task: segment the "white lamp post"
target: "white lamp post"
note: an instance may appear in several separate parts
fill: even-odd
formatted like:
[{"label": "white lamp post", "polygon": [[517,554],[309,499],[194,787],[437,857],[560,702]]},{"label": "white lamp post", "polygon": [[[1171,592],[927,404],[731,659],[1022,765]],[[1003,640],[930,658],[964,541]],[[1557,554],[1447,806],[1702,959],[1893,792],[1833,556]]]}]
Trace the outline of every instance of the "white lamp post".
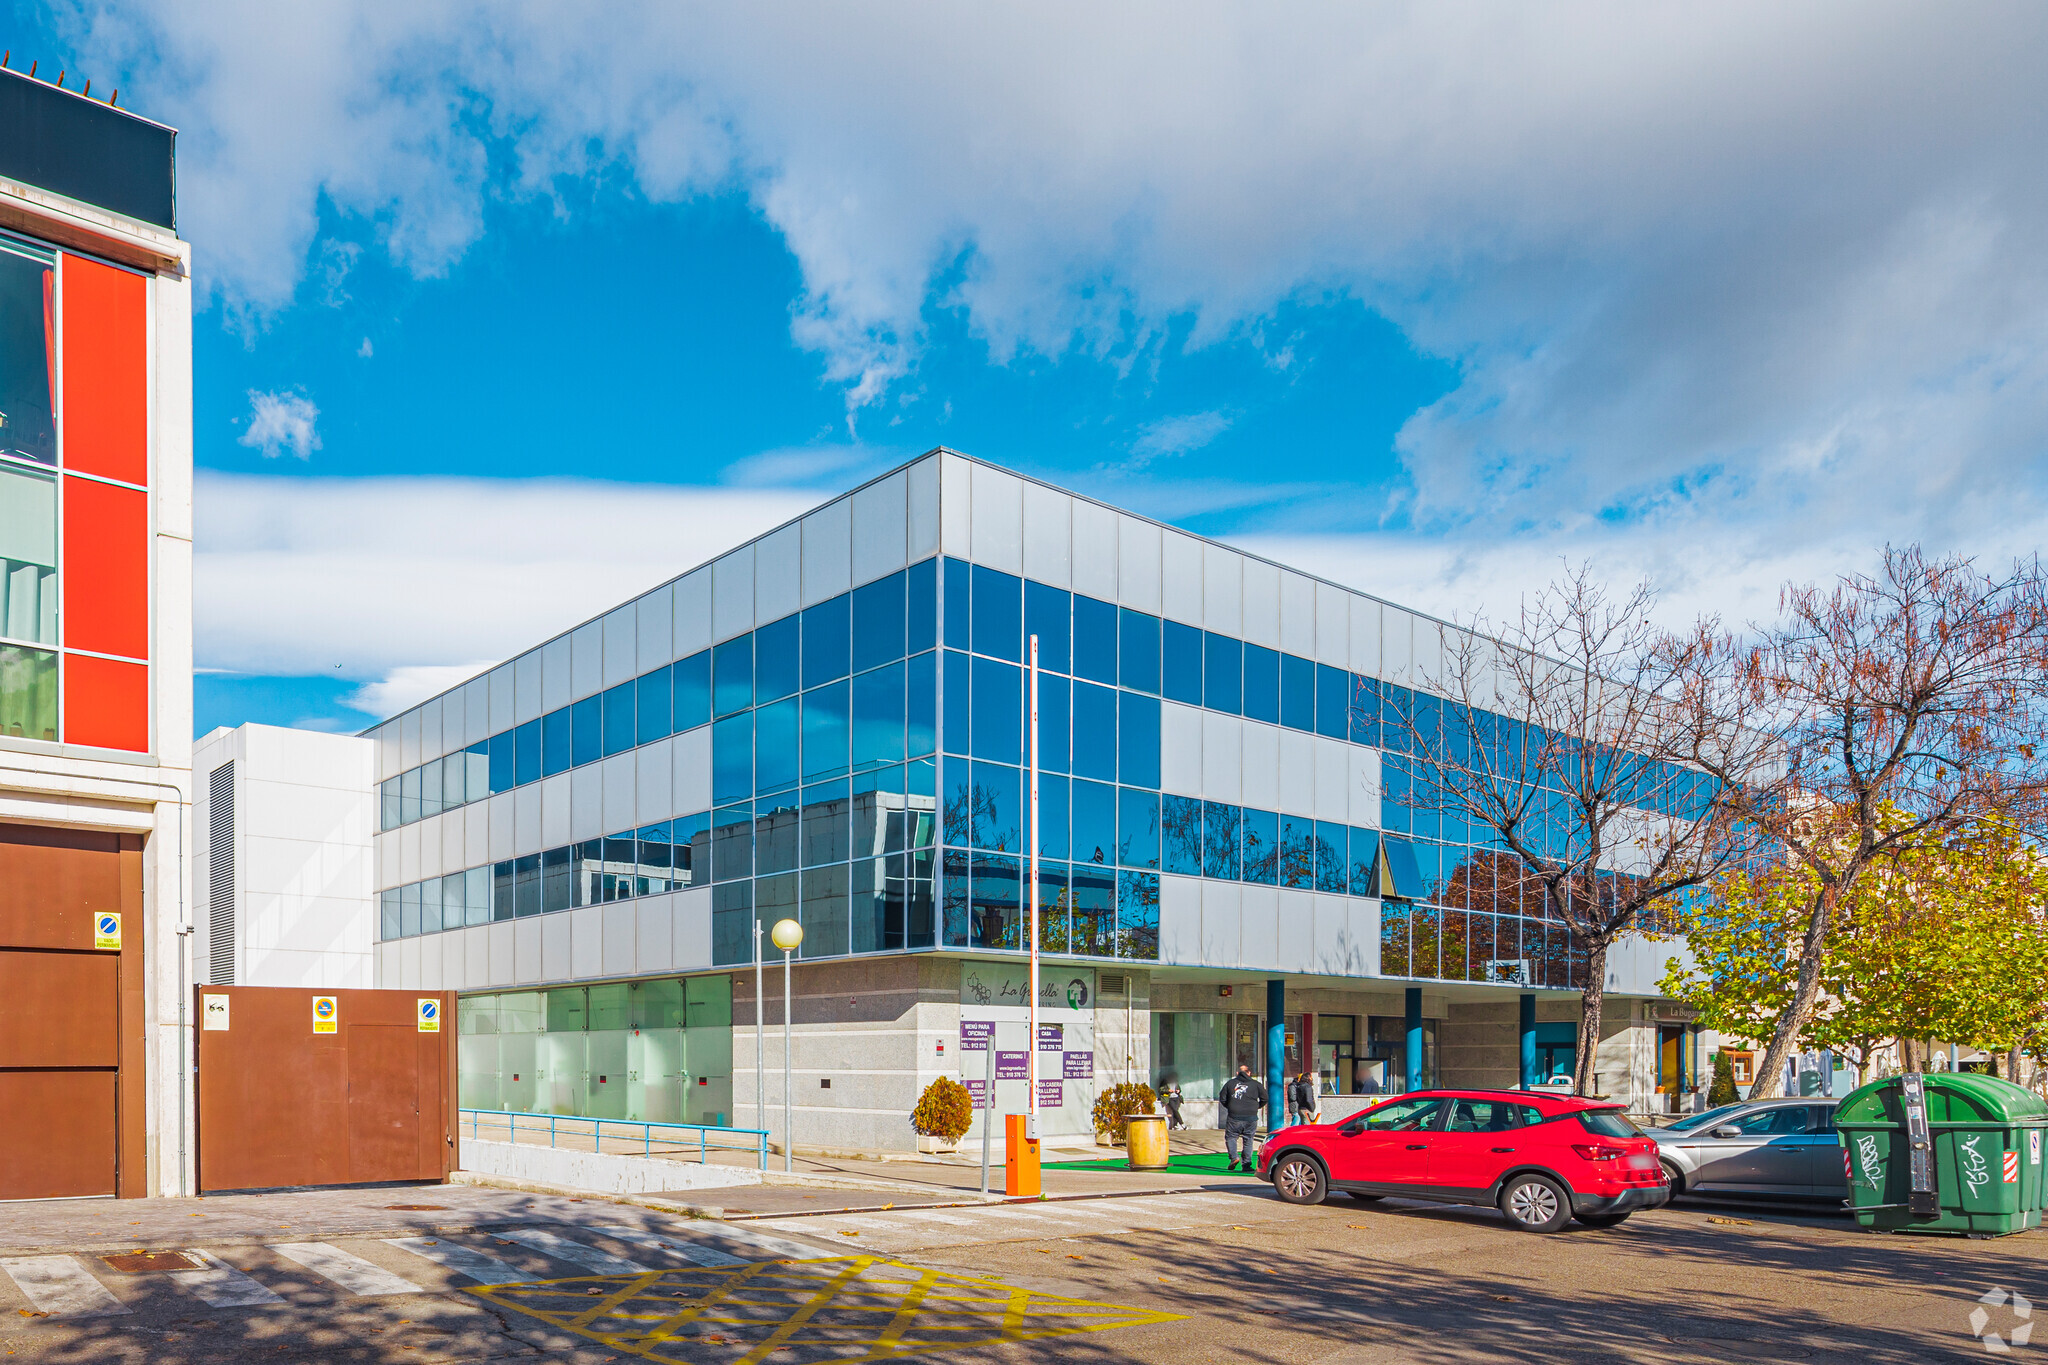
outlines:
[{"label": "white lamp post", "polygon": [[1029,637],[1029,849],[1027,894],[1028,900],[1029,996],[1027,1052],[1028,1137],[1038,1137],[1039,1091],[1039,1002],[1040,988],[1039,951],[1039,801],[1040,791],[1039,744],[1039,638],[1035,633]]},{"label": "white lamp post", "polygon": [[784,953],[784,1067],[785,1071],[784,1124],[785,1172],[792,1171],[793,1135],[793,1092],[791,1074],[791,955],[802,942],[803,927],[794,919],[783,919],[774,926],[770,935],[773,942]]}]

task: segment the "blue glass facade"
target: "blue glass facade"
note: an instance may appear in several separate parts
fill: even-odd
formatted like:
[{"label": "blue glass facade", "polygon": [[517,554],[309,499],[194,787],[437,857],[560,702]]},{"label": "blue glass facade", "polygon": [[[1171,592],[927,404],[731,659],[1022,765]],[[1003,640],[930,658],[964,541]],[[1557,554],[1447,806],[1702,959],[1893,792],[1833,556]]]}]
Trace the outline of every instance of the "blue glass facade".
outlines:
[{"label": "blue glass facade", "polygon": [[[382,933],[389,939],[707,885],[712,889],[714,965],[752,961],[754,925],[792,916],[805,924],[804,957],[942,948],[1009,952],[1025,947],[1028,637],[1039,636],[1041,805],[1040,950],[1143,962],[1159,958],[1162,874],[1379,899],[1383,976],[1492,981],[1511,963],[1526,985],[1579,985],[1586,961],[1557,914],[1484,836],[1417,790],[1405,753],[1418,729],[1427,745],[1526,742],[1503,719],[1446,717],[1444,703],[1357,673],[958,559],[937,557],[786,616],[403,773],[381,786],[385,830],[683,733],[709,727],[710,806],[645,826],[384,891]],[[1349,825],[1162,790],[1162,704],[1175,703],[1382,750],[1380,828]]]}]

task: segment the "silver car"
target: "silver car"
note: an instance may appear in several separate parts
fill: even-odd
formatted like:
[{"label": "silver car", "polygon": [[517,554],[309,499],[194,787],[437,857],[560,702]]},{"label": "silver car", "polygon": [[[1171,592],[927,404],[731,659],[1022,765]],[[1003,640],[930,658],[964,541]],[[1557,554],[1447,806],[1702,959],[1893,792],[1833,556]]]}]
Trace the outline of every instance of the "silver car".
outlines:
[{"label": "silver car", "polygon": [[1663,1128],[1645,1129],[1656,1142],[1675,1195],[1683,1193],[1842,1200],[1848,1197],[1847,1181],[1833,1120],[1836,1101],[1817,1097],[1768,1100],[1720,1106]]}]

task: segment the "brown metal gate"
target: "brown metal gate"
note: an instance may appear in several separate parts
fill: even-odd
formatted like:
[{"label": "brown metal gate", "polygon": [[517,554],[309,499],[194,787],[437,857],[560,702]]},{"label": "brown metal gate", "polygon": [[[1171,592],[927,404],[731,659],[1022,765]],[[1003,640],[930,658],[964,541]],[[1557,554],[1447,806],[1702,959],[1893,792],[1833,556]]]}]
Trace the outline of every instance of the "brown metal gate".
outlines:
[{"label": "brown metal gate", "polygon": [[454,1165],[457,1105],[454,994],[388,990],[318,990],[266,987],[202,986],[196,987],[199,1181],[201,1192],[295,1186],[444,1180]]},{"label": "brown metal gate", "polygon": [[[117,1195],[136,1198],[147,1193],[144,1148],[143,938],[141,836],[0,824],[0,1200]],[[102,913],[116,916],[114,943],[97,931]]]}]

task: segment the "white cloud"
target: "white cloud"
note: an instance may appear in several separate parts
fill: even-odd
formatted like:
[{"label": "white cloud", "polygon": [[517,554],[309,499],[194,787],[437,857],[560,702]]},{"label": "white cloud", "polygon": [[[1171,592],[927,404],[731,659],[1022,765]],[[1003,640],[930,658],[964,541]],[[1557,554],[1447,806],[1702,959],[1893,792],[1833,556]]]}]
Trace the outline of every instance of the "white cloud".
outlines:
[{"label": "white cloud", "polygon": [[316,426],[320,410],[304,395],[291,392],[264,392],[249,390],[250,414],[238,444],[258,449],[267,458],[274,458],[287,451],[301,460],[308,460],[312,451],[322,447]]},{"label": "white cloud", "polygon": [[1206,411],[1160,419],[1143,425],[1131,447],[1131,467],[1142,468],[1159,457],[1180,455],[1207,445],[1229,430],[1233,419],[1220,411]]},{"label": "white cloud", "polygon": [[395,715],[462,683],[495,665],[500,660],[492,659],[463,664],[402,666],[391,670],[385,677],[356,689],[346,700],[346,704],[357,710],[379,718]]},{"label": "white cloud", "polygon": [[581,481],[424,478],[317,479],[230,475],[201,471],[195,491],[195,655],[200,666],[259,675],[343,677],[377,685],[359,700],[413,695],[435,678],[454,679],[477,660],[501,661],[786,521],[820,500],[811,492],[607,484]]},{"label": "white cloud", "polygon": [[[1190,320],[1194,345],[1259,331],[1282,302],[1355,297],[1391,316],[1421,350],[1457,365],[1457,388],[1407,424],[1399,445],[1415,489],[1403,517],[1434,530],[1598,532],[1597,515],[1651,518],[1678,504],[1792,536],[1942,536],[2037,506],[2048,437],[2048,103],[2038,96],[2048,28],[2031,5],[1731,4],[1689,9],[1594,1],[1538,7],[1445,3],[1273,10],[1217,5],[682,6],[621,0],[594,26],[583,6],[460,3],[79,3],[86,52],[183,131],[181,210],[220,298],[256,314],[281,305],[322,255],[315,241],[321,203],[417,275],[440,273],[477,238],[488,194],[545,194],[556,175],[623,174],[664,202],[737,186],[784,237],[802,270],[792,327],[858,407],[915,367],[928,308],[958,309],[999,358],[1025,351],[1138,355]],[[516,184],[489,183],[489,140],[510,151]]]}]

